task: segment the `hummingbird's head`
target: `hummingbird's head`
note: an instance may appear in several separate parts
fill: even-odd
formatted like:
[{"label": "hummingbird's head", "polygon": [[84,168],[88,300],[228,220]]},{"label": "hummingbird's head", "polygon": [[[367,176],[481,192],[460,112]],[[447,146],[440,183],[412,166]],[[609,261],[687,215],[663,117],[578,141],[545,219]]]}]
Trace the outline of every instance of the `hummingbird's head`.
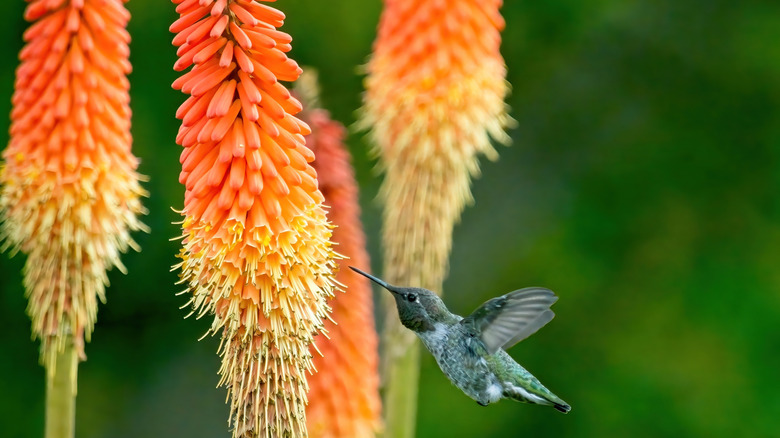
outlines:
[{"label": "hummingbird's head", "polygon": [[423,332],[435,329],[434,323],[444,317],[448,312],[442,300],[433,292],[423,288],[401,287],[394,286],[372,275],[350,266],[351,269],[370,279],[392,293],[396,303],[400,320],[404,326],[416,332]]}]

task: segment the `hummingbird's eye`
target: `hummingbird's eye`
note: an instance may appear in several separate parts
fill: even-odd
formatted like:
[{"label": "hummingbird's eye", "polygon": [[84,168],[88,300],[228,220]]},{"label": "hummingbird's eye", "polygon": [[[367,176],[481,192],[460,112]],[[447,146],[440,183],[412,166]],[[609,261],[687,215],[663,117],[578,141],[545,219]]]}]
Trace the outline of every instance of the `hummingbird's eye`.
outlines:
[{"label": "hummingbird's eye", "polygon": [[407,298],[409,302],[415,302],[417,298],[418,297],[414,294],[409,294]]}]

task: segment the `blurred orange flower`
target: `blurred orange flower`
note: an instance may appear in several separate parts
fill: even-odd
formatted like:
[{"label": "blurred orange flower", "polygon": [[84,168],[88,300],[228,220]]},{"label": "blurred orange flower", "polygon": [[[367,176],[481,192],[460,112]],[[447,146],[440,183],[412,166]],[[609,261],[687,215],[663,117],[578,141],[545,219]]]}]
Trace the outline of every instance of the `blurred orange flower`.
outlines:
[{"label": "blurred orange flower", "polygon": [[369,62],[362,125],[369,129],[385,175],[381,191],[385,203],[383,235],[385,251],[383,278],[392,283],[409,284],[439,291],[447,268],[453,227],[466,204],[471,201],[470,178],[479,172],[478,157],[482,153],[495,160],[497,155],[491,144],[491,138],[507,144],[509,138],[503,129],[509,121],[504,100],[508,90],[505,65],[499,50],[504,21],[499,12],[502,0],[386,0],[372,56]]},{"label": "blurred orange flower", "polygon": [[345,285],[345,294],[338,293],[332,303],[332,320],[325,323],[328,339],[319,339],[316,346],[322,355],[314,354],[314,366],[319,371],[309,378],[310,389],[307,419],[310,436],[315,438],[374,437],[381,427],[381,404],[379,396],[378,343],[373,313],[372,289],[369,280],[346,268],[347,264],[370,271],[370,264],[360,218],[358,190],[350,160],[350,155],[344,142],[345,130],[341,124],[331,119],[327,111],[317,107],[316,75],[307,71],[297,82],[295,91],[300,93],[305,109],[300,115],[311,127],[312,132],[307,138],[307,143],[317,157],[313,164],[319,175],[319,186],[329,207],[328,217],[336,227],[332,239],[341,253],[348,258],[341,266],[336,278],[338,282]]},{"label": "blurred orange flower", "polygon": [[[491,159],[498,158],[490,139],[508,144],[509,138],[503,130],[509,122],[504,99],[508,91],[506,68],[499,49],[504,22],[499,12],[502,0],[385,0],[373,53],[367,67],[366,89],[361,125],[368,129],[385,175],[380,191],[384,204],[382,237],[384,256],[383,278],[393,284],[411,285],[441,292],[448,265],[453,229],[466,204],[471,203],[470,179],[479,173],[478,155],[484,154]],[[393,302],[387,296],[385,308],[387,315],[384,337],[385,422],[390,436],[414,436],[418,357],[414,336],[400,325]]]},{"label": "blurred orange flower", "polygon": [[105,301],[106,270],[116,266],[124,272],[119,256],[130,247],[138,249],[129,232],[146,228],[136,216],[145,212],[139,198],[146,194],[139,184],[138,161],[131,153],[130,113],[127,75],[131,69],[128,59],[130,37],[125,28],[130,17],[121,0],[69,0],[50,1],[36,0],[27,5],[25,19],[36,22],[23,33],[26,44],[20,54],[21,64],[17,70],[9,144],[3,155],[5,163],[0,172],[0,212],[3,221],[2,234],[6,246],[28,254],[24,272],[24,282],[29,298],[28,311],[32,319],[34,336],[42,339],[41,358],[50,373],[54,373],[56,353],[62,350],[66,338],[71,334],[82,358],[84,337],[89,340],[97,315],[97,299]]},{"label": "blurred orange flower", "polygon": [[221,384],[228,388],[234,437],[306,436],[307,372],[313,368],[309,348],[314,336],[321,331],[329,310],[325,300],[333,295],[335,256],[330,244],[331,228],[321,204],[323,200],[311,162],[315,155],[306,147],[304,136],[310,133],[309,127],[294,116],[302,106],[279,81],[294,81],[302,71],[286,54],[290,49],[291,36],[277,30],[286,16],[279,11],[252,0],[173,0],[181,17],[170,26],[179,58],[174,67],[178,71],[193,67],[174,82],[173,87],[189,95],[176,114],[183,121],[176,141],[182,145],[180,182],[185,186],[181,280],[192,294],[191,303],[196,314],[214,313],[211,333],[221,333]]}]

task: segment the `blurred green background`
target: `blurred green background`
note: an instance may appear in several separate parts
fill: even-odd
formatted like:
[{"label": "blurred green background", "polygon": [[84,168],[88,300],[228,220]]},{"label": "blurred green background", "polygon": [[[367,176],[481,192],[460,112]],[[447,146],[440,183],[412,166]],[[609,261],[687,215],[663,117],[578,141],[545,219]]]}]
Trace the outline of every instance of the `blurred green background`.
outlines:
[{"label": "blurred green background", "polygon": [[[677,0],[513,1],[502,7],[507,24],[502,47],[513,89],[508,101],[518,125],[511,132],[515,144],[501,149],[499,162],[483,162],[483,176],[472,185],[477,204],[467,209],[455,232],[451,272],[444,289],[450,309],[464,315],[490,297],[532,284],[549,287],[560,295],[554,322],[509,352],[574,408],[566,417],[549,408],[504,402],[483,409],[450,385],[428,354],[423,359],[418,436],[617,436],[650,437],[780,436],[780,195],[780,3],[775,1]],[[134,0],[126,4],[130,10],[134,151],[142,160],[140,171],[150,177],[147,222],[153,233],[135,235],[144,251],[123,256],[129,275],[112,272],[107,305],[101,306],[87,361],[80,366],[77,423],[78,437],[228,437],[225,389],[217,389],[217,338],[198,340],[210,321],[184,318],[176,273],[169,272],[178,249],[175,209],[182,206],[174,112],[185,96],[171,89],[175,56],[167,26],[175,19],[173,4],[164,1]],[[369,55],[381,6],[379,0],[286,0],[275,4],[289,16],[283,29],[294,36],[292,58],[320,71],[324,104],[343,124],[352,124],[361,99],[359,68]],[[0,255],[0,437],[40,437],[43,433],[44,370],[38,364],[38,343],[31,342],[20,273],[25,257]],[[375,199],[380,179],[371,168],[365,135],[351,132],[349,140],[360,185],[364,221],[375,268],[381,267],[379,245],[380,206]],[[1,1],[0,114],[9,114],[17,55],[21,45],[23,1]],[[0,143],[7,144],[8,116],[0,117]]]}]

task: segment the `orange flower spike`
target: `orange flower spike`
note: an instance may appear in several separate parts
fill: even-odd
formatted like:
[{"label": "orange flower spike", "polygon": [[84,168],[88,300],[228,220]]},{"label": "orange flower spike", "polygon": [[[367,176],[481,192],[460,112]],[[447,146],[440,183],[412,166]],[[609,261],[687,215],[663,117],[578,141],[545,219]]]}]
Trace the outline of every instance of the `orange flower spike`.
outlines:
[{"label": "orange flower spike", "polygon": [[[375,437],[381,426],[381,402],[379,397],[378,342],[373,315],[372,288],[367,279],[346,268],[346,263],[342,263],[336,279],[347,287],[344,294],[337,294],[332,303],[333,310],[332,321],[325,322],[328,338],[318,341],[317,346],[322,355],[314,353],[314,364],[318,372],[309,379],[310,390],[307,414],[309,433],[312,438]],[[345,129],[341,124],[331,119],[327,111],[317,108],[317,95],[316,74],[307,70],[296,83],[296,90],[306,108],[300,117],[312,128],[306,142],[317,157],[313,164],[319,176],[319,186],[330,208],[328,216],[336,227],[332,236],[341,253],[349,258],[348,264],[361,268],[371,269],[360,218],[357,187],[348,151],[344,143]]]},{"label": "orange flower spike", "polygon": [[[362,126],[371,130],[370,135],[385,175],[380,192],[384,205],[382,238],[384,255],[383,276],[389,283],[409,285],[440,291],[447,271],[453,229],[467,203],[471,203],[470,180],[479,173],[478,157],[483,154],[492,159],[498,158],[490,139],[508,144],[509,138],[504,129],[511,120],[507,115],[504,99],[508,91],[505,66],[499,50],[503,20],[499,12],[502,0],[385,0],[372,56],[367,66]],[[388,436],[413,436],[416,396],[415,378],[418,372],[418,353],[415,337],[398,322],[394,303],[386,298],[387,323],[384,330],[385,414]]]},{"label": "orange flower spike", "polygon": [[[446,272],[453,226],[467,203],[471,202],[470,178],[478,174],[478,156],[483,153],[493,160],[498,157],[491,145],[491,137],[503,143],[510,141],[503,128],[510,122],[504,101],[509,88],[505,79],[506,68],[499,51],[500,35],[504,23],[499,11],[502,0],[391,0],[387,0],[381,17],[373,54],[369,64],[362,124],[371,129],[371,136],[386,175],[381,192],[386,203],[383,235],[386,248],[384,277],[389,281],[439,290]],[[409,214],[410,210],[420,212],[420,216]],[[419,230],[419,238],[409,238]]]},{"label": "orange flower spike", "polygon": [[4,165],[0,167],[0,213],[4,246],[27,253],[24,275],[34,336],[41,338],[41,359],[50,374],[54,372],[57,352],[62,350],[66,338],[72,334],[80,356],[84,358],[83,339],[89,340],[96,320],[98,299],[105,301],[106,271],[115,266],[124,271],[119,255],[130,247],[138,249],[128,232],[147,229],[136,216],[146,212],[139,199],[147,194],[139,185],[138,160],[131,153],[129,86],[126,76],[130,71],[128,43],[131,39],[125,28],[130,16],[120,0],[38,0],[29,2],[24,18],[35,22],[24,33],[25,47],[21,50],[14,91],[10,143],[3,153]]},{"label": "orange flower spike", "polygon": [[302,70],[285,55],[291,37],[275,29],[282,25],[283,13],[252,0],[174,0],[180,17],[171,27],[179,59],[173,67],[177,70],[191,69],[174,82],[173,87],[191,95],[176,113],[183,122],[176,141],[183,146],[180,180],[185,186],[182,261],[180,278],[192,295],[190,302],[196,315],[215,314],[210,332],[222,334],[220,353],[223,359],[220,385],[226,385],[231,403],[230,423],[235,437],[306,436],[307,375],[312,369],[312,356],[309,351],[314,336],[322,330],[329,311],[325,300],[333,295],[335,258],[330,242],[331,227],[326,218],[313,168],[309,164],[314,158],[300,133],[302,123],[295,116],[301,105],[278,80],[295,80]]}]

